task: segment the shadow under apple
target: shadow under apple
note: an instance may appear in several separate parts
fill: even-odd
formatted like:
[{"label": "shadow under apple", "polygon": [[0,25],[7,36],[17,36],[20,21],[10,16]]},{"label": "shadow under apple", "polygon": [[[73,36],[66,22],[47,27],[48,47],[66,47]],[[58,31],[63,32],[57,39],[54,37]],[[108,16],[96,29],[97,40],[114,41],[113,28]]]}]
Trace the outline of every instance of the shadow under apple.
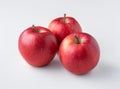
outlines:
[{"label": "shadow under apple", "polygon": [[[118,65],[116,65],[109,63],[105,62],[101,62],[96,66],[97,67],[93,69],[93,70],[86,74],[81,76],[80,74],[80,76],[76,76],[77,78],[80,77],[81,78],[89,81],[90,79],[90,81],[93,80],[101,81],[106,82],[110,81],[113,82],[113,81],[117,81],[119,78],[120,73],[120,69]],[[110,80],[114,80],[112,81]]]}]

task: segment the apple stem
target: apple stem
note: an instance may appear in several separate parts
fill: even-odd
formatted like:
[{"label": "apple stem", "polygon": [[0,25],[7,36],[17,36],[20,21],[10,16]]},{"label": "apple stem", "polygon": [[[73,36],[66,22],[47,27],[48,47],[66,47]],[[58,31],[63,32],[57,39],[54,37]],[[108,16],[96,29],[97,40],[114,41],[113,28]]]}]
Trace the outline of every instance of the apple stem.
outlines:
[{"label": "apple stem", "polygon": [[81,42],[76,34],[74,34],[75,40],[76,38],[75,42],[76,44],[80,44]]},{"label": "apple stem", "polygon": [[39,33],[39,31],[33,24],[32,27],[34,31],[35,32]]},{"label": "apple stem", "polygon": [[63,20],[65,24],[66,20],[66,13],[64,13],[64,20]]}]

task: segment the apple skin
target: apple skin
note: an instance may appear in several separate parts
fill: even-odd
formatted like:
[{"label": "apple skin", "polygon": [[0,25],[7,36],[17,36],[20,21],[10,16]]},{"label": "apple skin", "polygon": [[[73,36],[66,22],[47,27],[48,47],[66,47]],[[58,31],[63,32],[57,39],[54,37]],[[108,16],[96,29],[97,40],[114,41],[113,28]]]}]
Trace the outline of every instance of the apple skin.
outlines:
[{"label": "apple skin", "polygon": [[46,28],[39,26],[33,26],[31,27],[30,27],[23,31],[20,36],[18,42],[18,47],[20,52],[23,57],[30,65],[35,66],[42,66],[46,65],[50,63],[54,57],[58,49],[57,41],[56,38],[52,32],[51,32]]},{"label": "apple skin", "polygon": [[59,46],[61,42],[67,35],[68,35],[72,33],[81,32],[82,30],[80,24],[72,17],[66,16],[68,17],[65,16],[63,17],[59,17],[51,21],[48,27],[51,32],[53,32],[57,39],[58,43]]},{"label": "apple skin", "polygon": [[100,49],[98,44],[96,40],[92,36],[87,33],[73,33],[75,34],[71,34],[64,39],[61,44],[59,48],[59,55],[61,62],[66,69],[75,74],[85,74],[92,70],[98,63],[100,55]]}]

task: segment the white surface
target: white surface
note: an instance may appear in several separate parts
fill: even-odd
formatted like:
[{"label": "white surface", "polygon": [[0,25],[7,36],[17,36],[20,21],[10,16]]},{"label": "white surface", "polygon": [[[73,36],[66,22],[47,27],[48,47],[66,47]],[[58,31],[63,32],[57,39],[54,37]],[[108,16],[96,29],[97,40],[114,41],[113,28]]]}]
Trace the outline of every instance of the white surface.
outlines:
[{"label": "white surface", "polygon": [[[42,0],[18,0],[20,1],[14,0],[0,0],[0,89],[116,89],[120,88],[120,1],[118,0]],[[101,50],[101,57],[99,63],[95,69],[89,73],[85,75],[81,75],[79,76],[72,74],[63,68],[63,67],[60,63],[60,62],[57,56],[48,66],[40,68],[35,68],[28,65],[24,60],[19,53],[18,48],[18,38],[21,32],[25,29],[34,24],[35,25],[40,25],[46,27],[47,27],[50,21],[57,17],[62,16],[64,12],[68,14],[67,15],[75,17],[77,20],[81,25],[83,29],[83,31],[87,32],[94,36],[97,40],[100,46]]]}]

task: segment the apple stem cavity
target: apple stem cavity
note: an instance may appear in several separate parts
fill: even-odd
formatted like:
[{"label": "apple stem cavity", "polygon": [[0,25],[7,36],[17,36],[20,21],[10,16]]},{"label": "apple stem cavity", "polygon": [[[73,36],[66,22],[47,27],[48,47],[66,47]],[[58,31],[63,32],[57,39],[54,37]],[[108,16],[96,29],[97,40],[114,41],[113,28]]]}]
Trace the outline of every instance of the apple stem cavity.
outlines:
[{"label": "apple stem cavity", "polygon": [[81,44],[81,39],[80,41],[78,37],[75,33],[74,35],[75,39],[75,43],[77,44]]},{"label": "apple stem cavity", "polygon": [[39,33],[39,31],[33,24],[32,27],[34,31],[34,32]]}]

